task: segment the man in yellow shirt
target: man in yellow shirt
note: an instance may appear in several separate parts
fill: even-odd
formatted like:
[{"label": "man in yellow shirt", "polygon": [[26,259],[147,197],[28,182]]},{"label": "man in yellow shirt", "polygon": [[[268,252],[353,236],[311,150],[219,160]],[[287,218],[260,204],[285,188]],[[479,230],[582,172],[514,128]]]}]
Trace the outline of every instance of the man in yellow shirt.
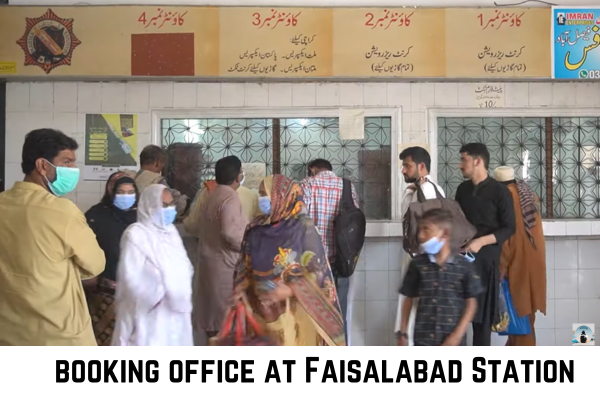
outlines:
[{"label": "man in yellow shirt", "polygon": [[12,189],[0,194],[0,345],[45,345],[68,346],[73,345],[92,346],[96,345],[81,280],[91,278],[100,274],[105,267],[105,257],[85,219],[84,215],[69,199],[60,198],[75,189],[79,177],[75,153],[78,146],[74,139],[50,128],[31,131],[25,138],[22,155],[22,168],[25,178],[23,182],[17,182]]}]

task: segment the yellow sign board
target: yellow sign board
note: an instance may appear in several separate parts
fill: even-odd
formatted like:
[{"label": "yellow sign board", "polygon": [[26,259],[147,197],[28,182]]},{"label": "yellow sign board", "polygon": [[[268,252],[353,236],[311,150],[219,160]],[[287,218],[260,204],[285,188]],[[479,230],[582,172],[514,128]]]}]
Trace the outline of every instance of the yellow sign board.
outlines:
[{"label": "yellow sign board", "polygon": [[17,71],[17,66],[16,62],[4,62],[0,61],[0,75],[5,74],[15,74]]},{"label": "yellow sign board", "polygon": [[219,9],[207,7],[169,7],[161,8],[146,6],[95,7],[0,7],[0,60],[18,60],[20,76],[97,76],[101,77],[154,76],[213,76],[218,74],[218,45]]},{"label": "yellow sign board", "polygon": [[551,69],[550,32],[551,26],[551,8],[534,9],[512,8],[490,9],[456,9],[446,9],[446,77],[453,78],[488,78],[492,79],[505,78],[550,77]]},{"label": "yellow sign board", "polygon": [[303,8],[152,6],[8,7],[0,7],[0,75],[19,77],[55,76],[112,78],[143,77],[297,78],[403,78],[478,78],[499,80],[508,78],[549,77],[551,68],[549,39],[551,20],[551,9],[505,9]]},{"label": "yellow sign board", "polygon": [[443,9],[338,9],[334,9],[333,76],[366,77],[440,77],[445,75],[445,13]]},{"label": "yellow sign board", "polygon": [[225,77],[324,77],[331,76],[332,54],[332,9],[311,9],[289,8],[280,9],[264,8],[222,8],[220,12],[220,62],[219,75]]}]

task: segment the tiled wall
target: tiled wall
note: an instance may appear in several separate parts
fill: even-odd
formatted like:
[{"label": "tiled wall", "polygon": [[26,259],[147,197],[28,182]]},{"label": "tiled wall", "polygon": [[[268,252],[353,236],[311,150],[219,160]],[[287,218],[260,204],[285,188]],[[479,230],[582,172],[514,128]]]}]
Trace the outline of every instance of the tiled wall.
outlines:
[{"label": "tiled wall", "polygon": [[[98,83],[58,82],[54,83],[9,83],[7,88],[6,189],[22,178],[20,167],[21,148],[24,135],[32,129],[43,127],[57,128],[74,137],[83,145],[85,113],[138,113],[139,123],[139,150],[151,142],[151,110],[168,108],[285,107],[384,106],[402,108],[402,134],[399,141],[421,143],[426,142],[426,107],[471,107],[473,95],[468,86],[455,83],[289,83],[260,84],[256,83],[171,83],[164,82]],[[600,241],[591,239],[557,239],[548,241],[548,315],[537,320],[539,345],[569,345],[571,324],[579,322],[600,324]],[[354,305],[353,344],[385,345],[393,342],[392,333],[396,309],[402,251],[399,238],[368,240],[361,259],[360,270],[356,272],[356,293]],[[541,107],[550,106],[591,108],[600,106],[600,83],[505,83],[506,107]],[[82,181],[70,197],[83,211],[100,200],[103,183]],[[76,156],[83,161],[83,146]]]},{"label": "tiled wall", "polygon": [[[600,240],[583,238],[547,238],[546,246],[547,264],[547,316],[538,313],[535,324],[537,335],[538,345],[548,346],[561,345],[570,346],[572,338],[572,323],[593,323],[600,328],[600,258]],[[356,296],[353,306],[352,345],[385,345],[394,343],[393,330],[397,308],[402,248],[400,238],[390,238],[386,240],[369,240],[365,245],[355,277]],[[493,334],[493,345],[504,345],[505,339]]]},{"label": "tiled wall", "polygon": [[[7,88],[6,187],[10,188],[15,181],[21,179],[20,164],[20,149],[24,134],[32,129],[42,127],[54,127],[74,136],[82,145],[86,113],[110,113],[129,112],[138,114],[139,128],[139,149],[150,143],[151,110],[173,108],[303,107],[372,106],[402,107],[402,134],[398,141],[421,143],[427,142],[426,125],[426,107],[472,107],[472,87],[458,83],[288,83],[261,84],[257,83],[200,83],[142,82],[118,83],[57,82],[53,83],[9,83]],[[505,83],[505,107],[579,106],[588,108],[600,106],[600,83]],[[83,209],[95,202],[102,189],[100,184],[82,182],[72,197]],[[83,147],[78,154],[78,159],[83,160]]]}]

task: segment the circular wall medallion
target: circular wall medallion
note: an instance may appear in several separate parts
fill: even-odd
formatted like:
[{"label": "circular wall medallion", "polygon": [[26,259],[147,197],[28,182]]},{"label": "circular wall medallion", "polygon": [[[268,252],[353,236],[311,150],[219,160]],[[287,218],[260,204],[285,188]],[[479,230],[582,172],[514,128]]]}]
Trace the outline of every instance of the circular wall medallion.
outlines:
[{"label": "circular wall medallion", "polygon": [[17,42],[25,54],[24,66],[33,65],[39,66],[47,75],[55,68],[62,65],[71,65],[71,61],[74,49],[81,43],[73,33],[73,19],[66,19],[60,18],[49,8],[44,15],[38,18],[26,18],[26,29],[24,34]]}]

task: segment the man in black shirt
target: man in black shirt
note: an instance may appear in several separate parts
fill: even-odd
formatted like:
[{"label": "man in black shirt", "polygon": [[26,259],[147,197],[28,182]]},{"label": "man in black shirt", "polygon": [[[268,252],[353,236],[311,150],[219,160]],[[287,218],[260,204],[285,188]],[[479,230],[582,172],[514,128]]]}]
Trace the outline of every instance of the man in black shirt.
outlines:
[{"label": "man in black shirt", "polygon": [[473,346],[489,346],[491,342],[491,335],[492,325],[497,323],[499,291],[499,262],[503,243],[515,233],[515,216],[512,198],[506,186],[489,177],[488,170],[490,155],[485,145],[480,143],[471,143],[463,146],[460,150],[461,161],[460,168],[463,175],[468,180],[459,185],[455,197],[468,221],[476,227],[477,231],[475,238],[463,249],[475,255],[475,266],[480,277],[483,290],[478,297],[478,306],[477,313],[473,321]]}]

